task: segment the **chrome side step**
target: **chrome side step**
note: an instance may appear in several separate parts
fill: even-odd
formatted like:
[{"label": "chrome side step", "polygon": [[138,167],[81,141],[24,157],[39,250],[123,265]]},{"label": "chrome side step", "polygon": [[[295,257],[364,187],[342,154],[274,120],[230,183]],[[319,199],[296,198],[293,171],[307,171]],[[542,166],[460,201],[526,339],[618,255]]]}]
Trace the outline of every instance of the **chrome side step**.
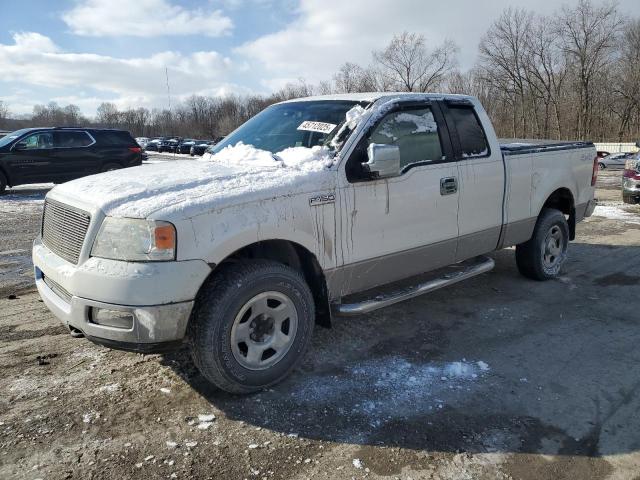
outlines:
[{"label": "chrome side step", "polygon": [[438,278],[432,279],[425,282],[392,292],[388,294],[378,295],[370,299],[355,303],[343,303],[333,304],[332,308],[335,315],[352,316],[364,314],[422,295],[490,271],[494,268],[495,264],[494,259],[484,256],[476,257],[476,261],[462,268],[458,271],[448,273]]}]

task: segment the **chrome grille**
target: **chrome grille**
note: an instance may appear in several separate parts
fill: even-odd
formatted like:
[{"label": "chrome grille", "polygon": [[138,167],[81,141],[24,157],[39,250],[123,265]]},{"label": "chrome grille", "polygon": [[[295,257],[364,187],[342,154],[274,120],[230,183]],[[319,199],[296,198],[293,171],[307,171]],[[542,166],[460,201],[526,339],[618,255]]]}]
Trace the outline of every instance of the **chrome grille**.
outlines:
[{"label": "chrome grille", "polygon": [[46,200],[44,207],[42,226],[42,241],[50,250],[71,263],[77,264],[78,260],[91,218],[89,213],[83,211],[54,201]]}]

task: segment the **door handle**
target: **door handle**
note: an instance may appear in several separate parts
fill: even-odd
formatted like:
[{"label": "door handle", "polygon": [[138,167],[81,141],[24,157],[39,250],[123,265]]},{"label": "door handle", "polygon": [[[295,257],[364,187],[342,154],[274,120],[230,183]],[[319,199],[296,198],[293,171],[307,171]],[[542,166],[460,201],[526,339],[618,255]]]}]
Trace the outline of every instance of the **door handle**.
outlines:
[{"label": "door handle", "polygon": [[446,178],[441,178],[440,183],[440,191],[441,195],[450,195],[456,193],[458,189],[457,181],[457,177],[444,177]]}]

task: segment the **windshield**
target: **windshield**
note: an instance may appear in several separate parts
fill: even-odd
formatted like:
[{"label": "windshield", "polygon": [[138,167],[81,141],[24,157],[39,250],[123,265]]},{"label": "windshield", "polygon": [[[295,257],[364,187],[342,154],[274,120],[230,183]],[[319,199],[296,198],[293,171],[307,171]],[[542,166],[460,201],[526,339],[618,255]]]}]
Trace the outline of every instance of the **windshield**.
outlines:
[{"label": "windshield", "polygon": [[217,153],[225,147],[235,145],[240,142],[272,153],[276,153],[290,147],[311,147],[325,144],[338,130],[338,126],[344,122],[346,113],[358,103],[354,101],[338,101],[325,100],[321,101],[304,101],[274,105],[266,109],[245,123],[234,132],[212,148],[211,153]]},{"label": "windshield", "polygon": [[8,134],[4,137],[0,138],[0,147],[3,147],[11,143],[18,138],[29,131],[31,129],[22,129],[10,133]]}]

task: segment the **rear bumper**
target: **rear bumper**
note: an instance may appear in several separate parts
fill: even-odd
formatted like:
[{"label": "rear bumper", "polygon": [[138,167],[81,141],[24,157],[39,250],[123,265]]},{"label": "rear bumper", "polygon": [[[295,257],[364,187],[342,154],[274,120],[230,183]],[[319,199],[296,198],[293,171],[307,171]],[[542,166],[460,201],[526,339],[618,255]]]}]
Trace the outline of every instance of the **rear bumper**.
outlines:
[{"label": "rear bumper", "polygon": [[576,217],[576,223],[582,220],[587,217],[590,217],[593,213],[598,202],[598,200],[594,198],[583,204],[577,205],[575,209]]},{"label": "rear bumper", "polygon": [[624,193],[630,195],[640,196],[640,179],[631,178],[627,177],[623,177],[623,186],[622,188]]}]

